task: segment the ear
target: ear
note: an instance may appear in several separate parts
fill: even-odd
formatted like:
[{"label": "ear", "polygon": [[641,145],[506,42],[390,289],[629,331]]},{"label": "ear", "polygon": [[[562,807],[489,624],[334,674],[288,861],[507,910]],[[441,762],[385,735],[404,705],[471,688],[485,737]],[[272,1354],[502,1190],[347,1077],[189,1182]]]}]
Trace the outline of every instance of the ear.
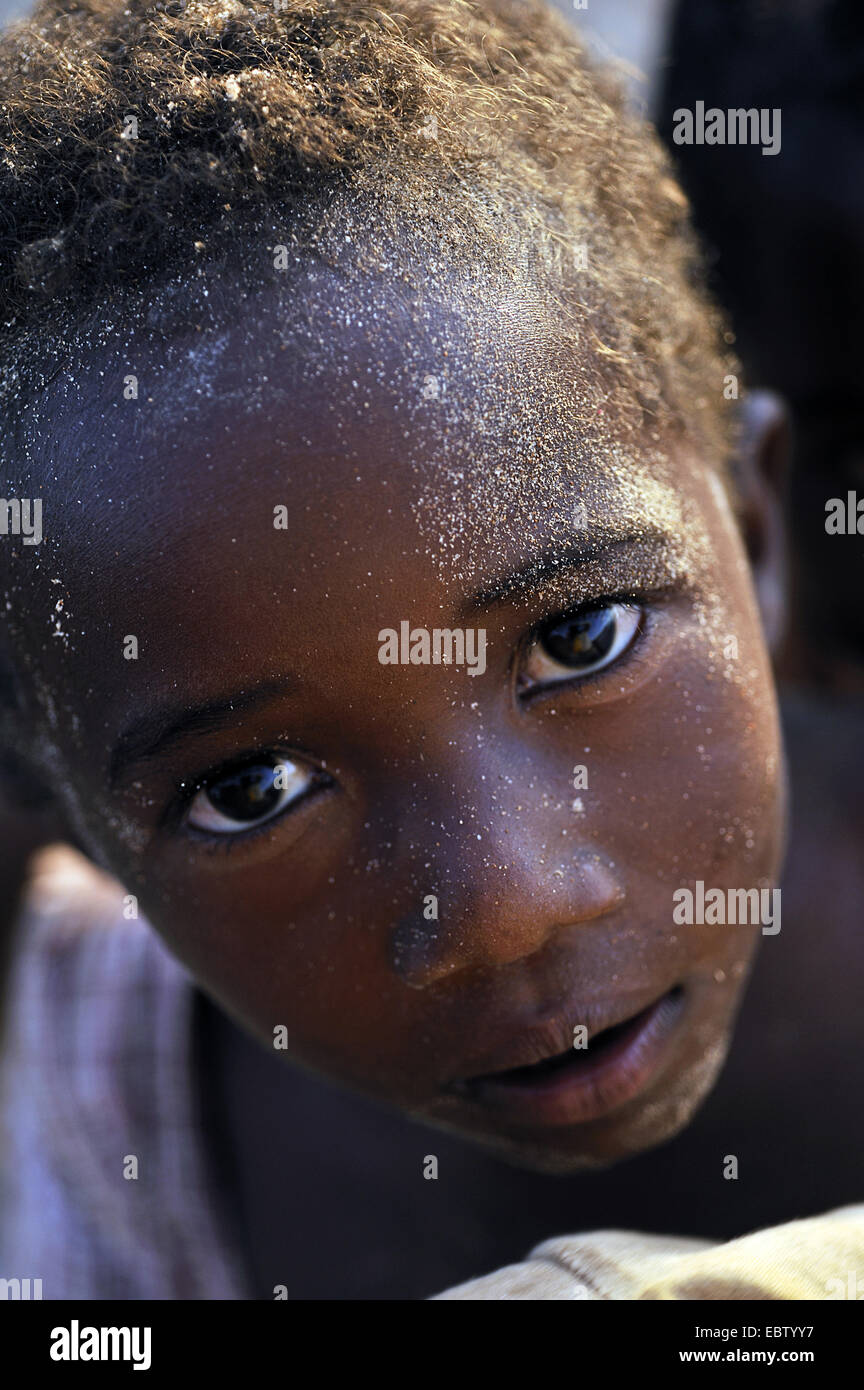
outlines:
[{"label": "ear", "polygon": [[772,654],[776,654],[783,635],[786,617],[787,563],[784,503],[791,446],[791,431],[788,413],[782,400],[771,391],[757,390],[748,394],[742,404],[742,425],[736,471],[739,482],[739,512],[745,543],[750,560],[767,643]]}]

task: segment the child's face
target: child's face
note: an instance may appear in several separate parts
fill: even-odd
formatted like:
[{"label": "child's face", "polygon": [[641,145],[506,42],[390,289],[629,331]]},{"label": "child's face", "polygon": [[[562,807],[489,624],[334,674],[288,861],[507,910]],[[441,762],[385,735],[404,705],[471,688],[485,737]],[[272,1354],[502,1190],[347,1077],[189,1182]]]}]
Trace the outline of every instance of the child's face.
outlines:
[{"label": "child's face", "polygon": [[[666,453],[599,421],[590,444],[577,361],[559,350],[554,324],[537,302],[445,288],[429,292],[414,323],[370,283],[359,308],[329,275],[308,290],[312,331],[283,336],[285,318],[275,299],[230,299],[223,331],[151,346],[131,328],[120,350],[95,350],[42,426],[67,452],[45,496],[44,544],[16,559],[12,620],[27,631],[24,667],[40,702],[42,731],[79,831],[198,980],[269,1047],[287,1039],[286,1056],[530,1163],[564,1169],[611,1160],[661,1140],[685,1124],[718,1069],[759,926],[674,925],[673,891],[703,879],[706,889],[767,886],[778,870],[782,781],[772,685],[745,555],[724,495],[706,462],[682,446]],[[485,630],[485,664],[381,664],[382,630]],[[515,1072],[556,1054],[573,1060],[557,1068]],[[272,765],[291,766],[286,787],[271,789]],[[126,375],[138,376],[138,399],[123,399]],[[79,401],[98,382],[98,401],[85,412]],[[579,1026],[587,1028],[588,1050],[572,1047]]]}]

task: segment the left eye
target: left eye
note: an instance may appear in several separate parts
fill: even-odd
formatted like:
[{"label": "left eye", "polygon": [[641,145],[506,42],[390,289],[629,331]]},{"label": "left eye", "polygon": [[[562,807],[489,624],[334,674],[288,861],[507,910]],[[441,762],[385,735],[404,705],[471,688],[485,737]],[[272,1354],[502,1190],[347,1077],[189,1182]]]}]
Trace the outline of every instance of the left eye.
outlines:
[{"label": "left eye", "polygon": [[277,816],[306,792],[316,779],[313,769],[298,762],[270,760],[266,757],[253,759],[228,770],[209,780],[197,791],[186,814],[187,823],[194,828],[217,834],[236,834]]},{"label": "left eye", "polygon": [[635,604],[614,602],[585,608],[567,617],[556,617],[537,628],[525,656],[520,673],[520,683],[529,685],[560,682],[595,673],[611,665],[632,643],[638,633],[643,610]]}]

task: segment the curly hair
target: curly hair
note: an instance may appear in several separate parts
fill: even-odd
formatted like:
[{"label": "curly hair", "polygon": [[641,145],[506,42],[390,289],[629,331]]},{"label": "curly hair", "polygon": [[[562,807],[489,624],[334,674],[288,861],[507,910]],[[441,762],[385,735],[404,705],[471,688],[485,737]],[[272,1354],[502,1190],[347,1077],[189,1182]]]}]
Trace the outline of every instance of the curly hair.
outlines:
[{"label": "curly hair", "polygon": [[730,420],[721,395],[729,365],[721,320],[700,289],[701,270],[684,200],[654,133],[630,115],[613,79],[592,69],[577,34],[538,0],[230,0],[41,0],[32,16],[0,36],[0,342],[12,383],[22,343],[45,343],[61,325],[171,273],[180,274],[270,211],[309,254],[314,241],[338,244],[337,195],[373,201],[394,230],[434,238],[457,265],[487,264],[502,275],[529,274],[545,286],[593,353],[611,411],[674,424],[695,433],[718,462],[730,452]]}]

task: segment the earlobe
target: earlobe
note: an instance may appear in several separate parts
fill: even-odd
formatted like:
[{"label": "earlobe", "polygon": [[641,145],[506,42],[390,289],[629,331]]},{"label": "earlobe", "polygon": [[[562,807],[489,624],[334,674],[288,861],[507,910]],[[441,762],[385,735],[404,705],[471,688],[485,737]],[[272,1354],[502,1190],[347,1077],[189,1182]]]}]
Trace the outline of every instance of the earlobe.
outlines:
[{"label": "earlobe", "polygon": [[771,391],[758,390],[749,393],[742,404],[742,424],[737,465],[739,484],[741,525],[751,565],[767,643],[772,654],[776,653],[783,636],[786,616],[787,568],[784,504],[791,445],[791,432],[788,413],[782,399]]}]

